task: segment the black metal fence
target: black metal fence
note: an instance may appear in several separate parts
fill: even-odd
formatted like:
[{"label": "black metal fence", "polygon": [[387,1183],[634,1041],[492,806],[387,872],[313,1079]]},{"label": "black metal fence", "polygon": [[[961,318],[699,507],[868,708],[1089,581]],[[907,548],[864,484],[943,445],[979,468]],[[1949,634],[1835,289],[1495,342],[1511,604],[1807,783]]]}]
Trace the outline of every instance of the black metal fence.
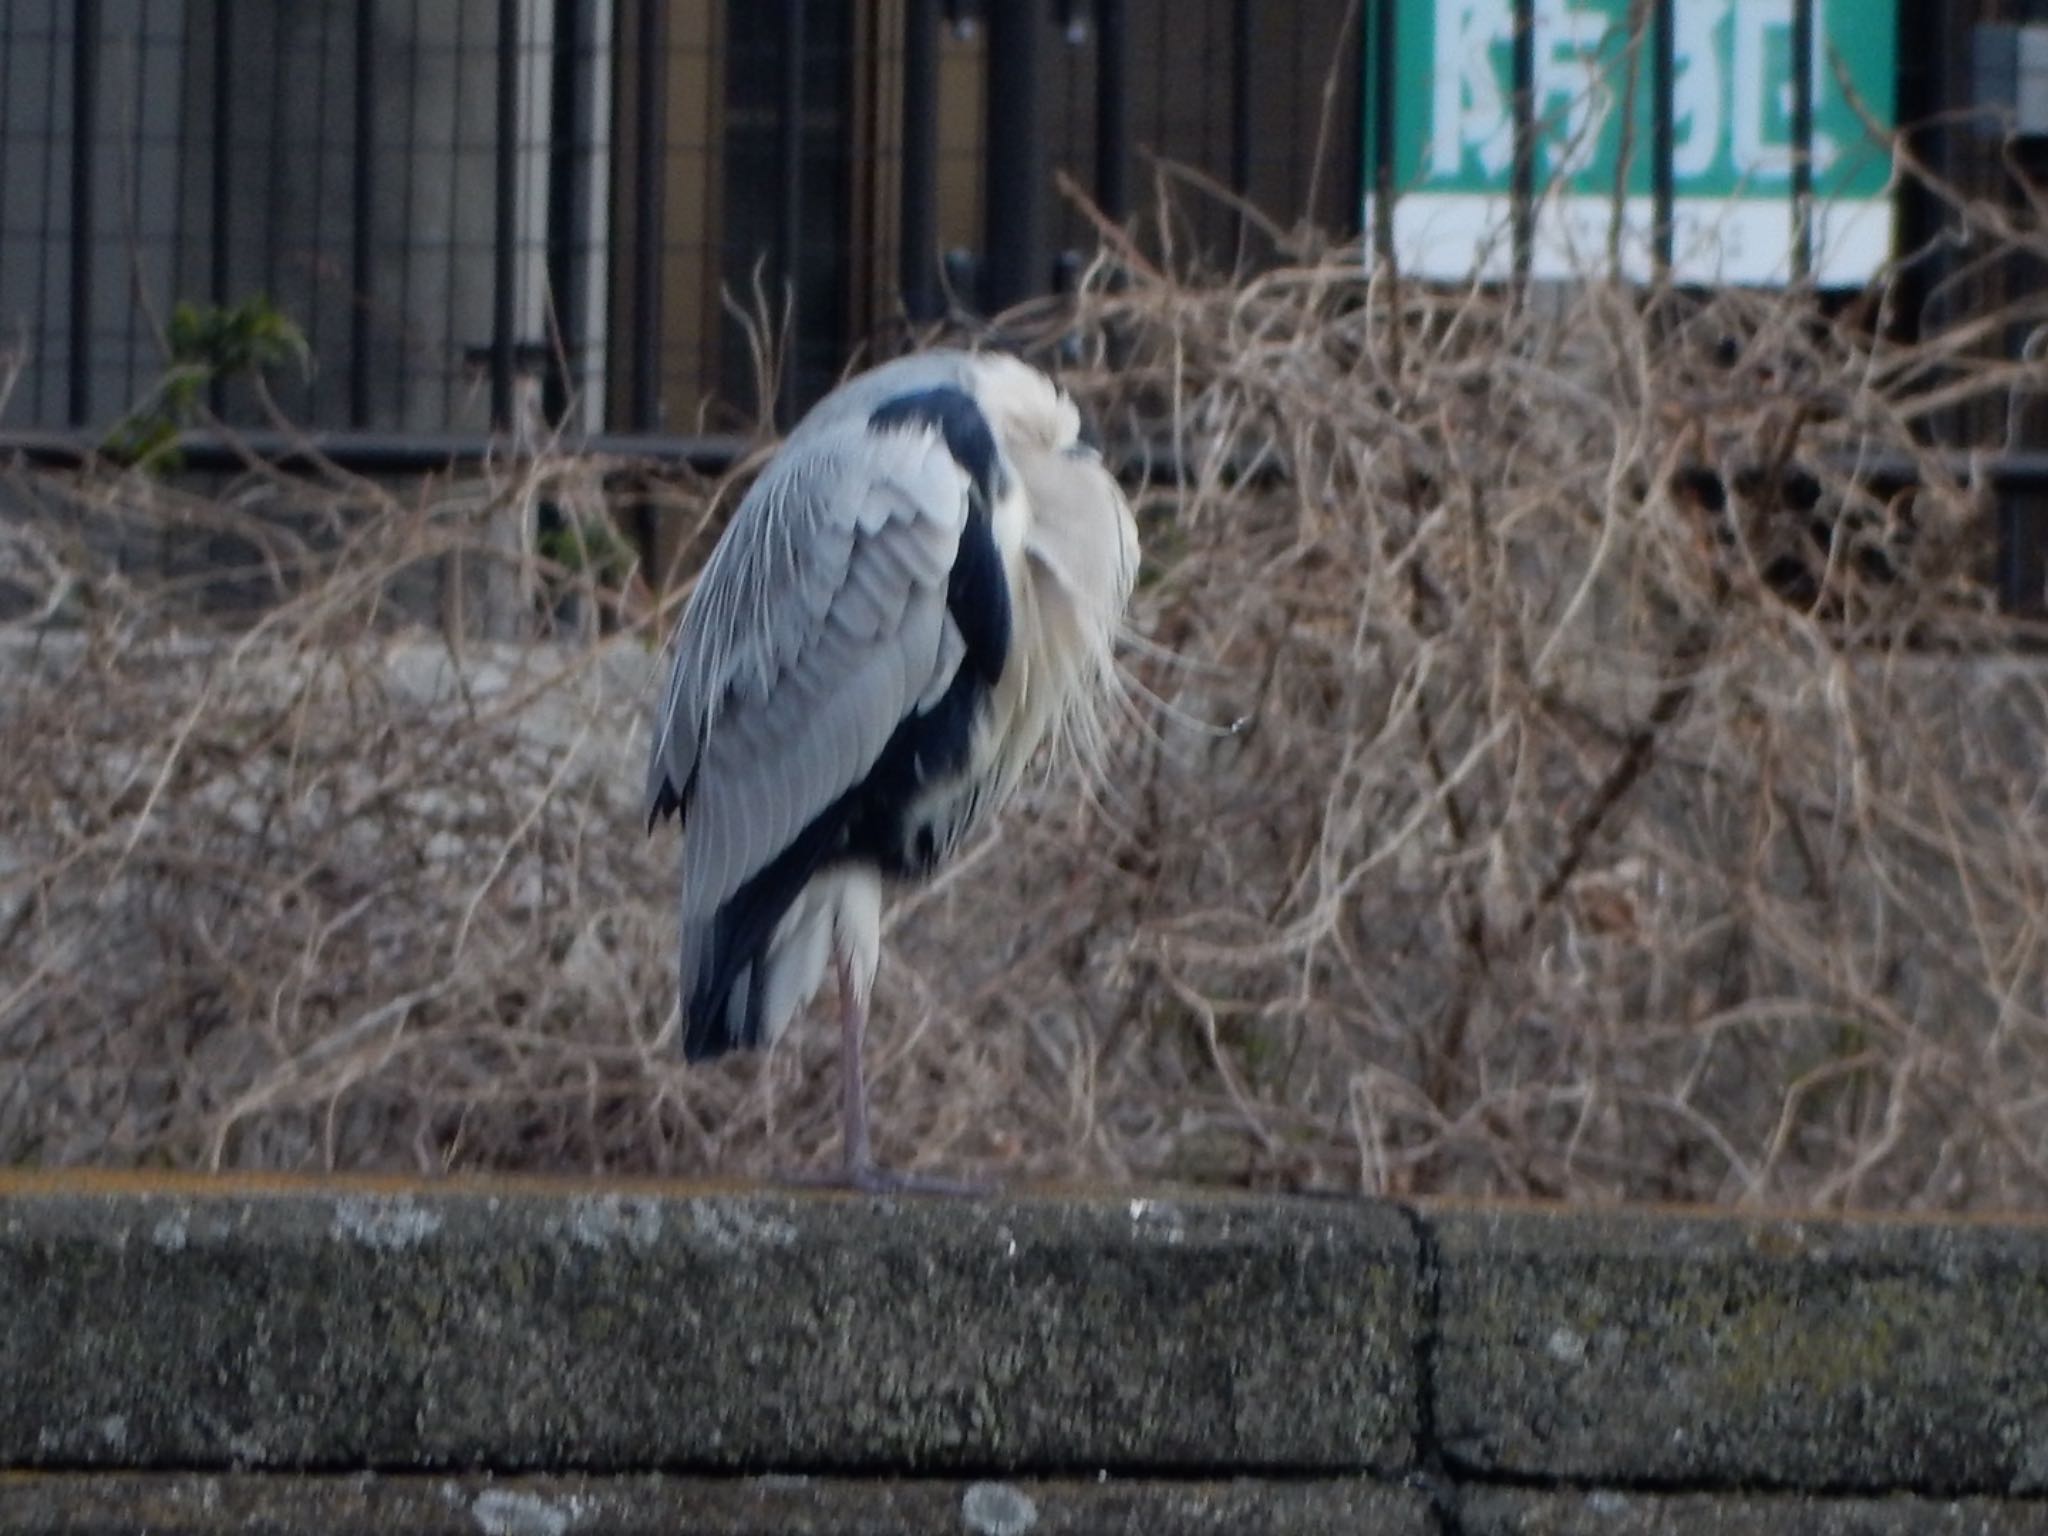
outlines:
[{"label": "black metal fence", "polygon": [[[1141,204],[1154,160],[1188,165],[1287,223],[1355,229],[1369,181],[1391,191],[1395,0],[294,0],[0,0],[0,445],[77,453],[138,410],[163,409],[177,305],[233,316],[257,301],[304,332],[307,359],[210,383],[209,412],[237,429],[308,428],[363,467],[438,463],[551,424],[615,449],[717,460],[762,409],[788,419],[830,384],[856,350],[959,307],[987,314],[1066,282],[1095,240],[1084,216],[1052,191],[1058,169],[1119,221]],[[1956,113],[1972,98],[1974,29],[2048,12],[2030,0],[1899,0],[1901,120],[1930,122],[1920,147],[1954,181],[2016,202],[2030,196],[2025,167]],[[1534,202],[1533,0],[1512,6],[1517,269],[1528,271]],[[2015,606],[2039,606],[2046,479],[2007,475],[2001,584]],[[1669,261],[1673,0],[1644,0],[1654,59],[1650,142],[1661,259]],[[1185,205],[1180,240],[1224,262],[1262,259],[1243,220],[1200,200]],[[1794,147],[1811,139],[1815,0],[1792,0]],[[1910,199],[1900,212],[1904,241],[1919,246],[1943,212]],[[1965,291],[1936,260],[1923,266],[1928,294]],[[1794,153],[1794,204],[1812,199],[1805,156]],[[763,350],[782,363],[765,400]],[[1954,422],[1952,441],[1979,441],[1974,424]]]},{"label": "black metal fence", "polygon": [[260,430],[281,417],[362,452],[410,457],[422,441],[475,443],[548,420],[680,452],[757,410],[759,320],[770,322],[784,366],[774,407],[785,417],[826,388],[861,342],[959,305],[988,311],[1056,286],[1093,241],[1079,215],[1055,201],[1049,172],[1064,167],[1115,218],[1127,213],[1141,153],[1189,162],[1282,212],[1342,226],[1356,217],[1356,70],[1341,68],[1332,155],[1319,189],[1306,187],[1320,103],[1299,77],[1329,73],[1348,25],[1347,0],[434,0],[276,5],[266,0],[5,0],[0,18],[0,345],[14,376],[0,419],[15,441],[90,442],[151,396],[177,358],[169,320],[179,302],[224,314],[257,299],[304,331],[311,366],[268,369],[269,400],[238,379],[213,386],[208,404],[224,422]]}]

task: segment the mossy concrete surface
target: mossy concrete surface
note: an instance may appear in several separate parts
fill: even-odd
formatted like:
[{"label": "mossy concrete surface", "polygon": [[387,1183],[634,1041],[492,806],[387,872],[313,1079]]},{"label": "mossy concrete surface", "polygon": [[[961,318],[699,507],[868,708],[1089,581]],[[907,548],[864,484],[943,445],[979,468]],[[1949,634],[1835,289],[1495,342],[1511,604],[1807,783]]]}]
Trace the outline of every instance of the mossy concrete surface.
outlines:
[{"label": "mossy concrete surface", "polygon": [[886,1200],[778,1195],[357,1190],[77,1191],[57,1183],[0,1198],[0,1467],[167,1468],[799,1469],[809,1471],[1357,1471],[1410,1464],[1417,1418],[1415,1242],[1400,1211],[1372,1205],[1301,1201],[1110,1199]]},{"label": "mossy concrete surface", "polygon": [[2028,1224],[1853,1222],[1404,1206],[1341,1200],[1095,1196],[888,1200],[723,1190],[120,1179],[0,1175],[0,1532],[151,1529],[566,1532],[1141,1531],[1588,1532],[2048,1535],[2048,1230]]},{"label": "mossy concrete surface", "polygon": [[626,1536],[911,1536],[1115,1536],[1232,1536],[1249,1531],[1284,1536],[1433,1536],[1438,1528],[1421,1496],[1359,1480],[1190,1482],[1103,1480],[864,1480],[776,1476],[718,1479],[659,1476],[493,1478],[366,1474],[339,1476],[85,1474],[0,1477],[0,1536],[211,1536],[220,1531],[263,1532],[270,1536],[568,1536],[578,1532]]},{"label": "mossy concrete surface", "polygon": [[1463,1475],[1668,1487],[2035,1495],[2048,1492],[2048,1229],[2015,1224],[1742,1220],[1630,1213],[1558,1215],[1524,1211],[1438,1211],[1427,1222],[1437,1265],[1434,1429],[1445,1460]]},{"label": "mossy concrete surface", "polygon": [[1566,1492],[1488,1488],[1469,1492],[1459,1507],[1458,1536],[2048,1536],[2048,1505],[2026,1501],[1945,1500],[1908,1496],[1881,1498],[1835,1498],[1806,1495],[1683,1495],[1633,1494],[1601,1490]]}]

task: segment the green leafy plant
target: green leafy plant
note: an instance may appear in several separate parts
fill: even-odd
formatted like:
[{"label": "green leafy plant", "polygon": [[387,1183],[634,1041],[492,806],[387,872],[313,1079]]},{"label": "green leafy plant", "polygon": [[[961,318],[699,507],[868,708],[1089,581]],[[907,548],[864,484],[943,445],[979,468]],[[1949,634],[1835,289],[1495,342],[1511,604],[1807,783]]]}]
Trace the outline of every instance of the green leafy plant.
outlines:
[{"label": "green leafy plant", "polygon": [[247,376],[260,377],[268,370],[295,363],[303,375],[311,369],[311,352],[301,327],[260,293],[231,306],[200,305],[180,300],[174,307],[166,331],[169,363],[144,400],[109,431],[101,450],[126,465],[156,469],[175,468],[179,461],[177,437],[195,419],[204,394],[216,381]]},{"label": "green leafy plant", "polygon": [[605,517],[567,517],[556,507],[556,517],[546,518],[537,538],[537,553],[566,572],[587,576],[602,588],[615,590],[625,582],[637,560],[637,553]]}]

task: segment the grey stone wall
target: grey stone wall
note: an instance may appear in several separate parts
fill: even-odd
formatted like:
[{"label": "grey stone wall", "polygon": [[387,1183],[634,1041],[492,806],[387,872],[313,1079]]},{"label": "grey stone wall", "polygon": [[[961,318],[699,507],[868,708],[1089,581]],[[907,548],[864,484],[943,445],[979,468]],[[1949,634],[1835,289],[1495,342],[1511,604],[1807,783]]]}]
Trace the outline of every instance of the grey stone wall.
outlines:
[{"label": "grey stone wall", "polygon": [[0,1202],[0,1529],[911,1531],[2014,1532],[2048,1529],[2048,1230],[2034,1225],[1878,1223],[1403,1207],[1372,1202],[1115,1196],[892,1201],[737,1191],[209,1182],[17,1176]]}]

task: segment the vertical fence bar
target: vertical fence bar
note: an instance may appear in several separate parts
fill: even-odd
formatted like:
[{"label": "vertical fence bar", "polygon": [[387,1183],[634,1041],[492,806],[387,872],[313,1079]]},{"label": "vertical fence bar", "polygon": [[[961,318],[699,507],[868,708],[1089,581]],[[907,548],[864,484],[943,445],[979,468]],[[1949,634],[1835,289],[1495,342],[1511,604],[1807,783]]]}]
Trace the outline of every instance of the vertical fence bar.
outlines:
[{"label": "vertical fence bar", "polygon": [[[58,253],[53,214],[57,196],[58,145],[62,132],[58,120],[59,94],[52,88],[45,95],[41,126],[40,186],[29,190],[36,220],[34,234],[36,315],[28,338],[37,351],[54,357],[56,347],[48,332],[58,323],[59,305],[55,298],[53,269]],[[46,418],[47,398],[56,386],[48,368],[30,368],[29,377],[32,389],[31,419],[41,424]],[[10,33],[17,17],[12,9],[6,9]]]},{"label": "vertical fence bar", "polygon": [[1391,262],[1394,252],[1394,155],[1397,27],[1396,0],[1371,0],[1371,11],[1366,30],[1369,140],[1360,172],[1372,190],[1373,200],[1371,239],[1377,259]]},{"label": "vertical fence bar", "polygon": [[1512,69],[1513,153],[1511,196],[1513,262],[1516,287],[1525,287],[1532,271],[1536,214],[1535,164],[1536,134],[1534,87],[1536,0],[1513,0]]},{"label": "vertical fence bar", "polygon": [[2001,606],[2006,612],[2039,615],[2044,599],[2044,566],[2048,566],[2048,555],[2043,552],[2042,529],[2048,522],[2048,509],[2040,492],[2008,483],[1999,489],[1996,507],[1997,544],[1996,581]]},{"label": "vertical fence bar", "polygon": [[[301,185],[309,191],[303,230],[297,236],[319,254],[316,263],[337,265],[328,233],[333,195],[327,182],[329,127],[337,118],[330,110],[331,67],[336,33],[349,25],[343,7],[311,11],[310,26],[314,35],[310,47],[300,38],[290,50],[304,66],[309,65],[310,80],[301,85],[312,107],[311,152],[304,157]],[[317,280],[308,283],[299,302],[303,307],[303,325],[315,354],[327,354],[328,328],[323,322],[329,299],[329,283]],[[293,409],[309,414],[313,406],[312,382],[305,378],[293,392]],[[289,131],[281,121],[276,143],[280,148],[291,141]],[[343,326],[352,326],[353,306],[344,311]],[[344,409],[348,368],[343,369]],[[348,128],[353,132],[353,109],[347,115]],[[278,54],[287,52],[280,34]]]},{"label": "vertical fence bar", "polygon": [[1094,190],[1096,205],[1110,221],[1121,224],[1130,211],[1129,172],[1131,137],[1128,79],[1130,40],[1126,0],[1097,0],[1096,132]]},{"label": "vertical fence bar", "polygon": [[582,47],[585,34],[582,0],[556,0],[554,11],[549,148],[546,284],[558,357],[551,357],[543,388],[543,410],[550,423],[560,423],[568,412],[571,396],[570,381],[580,365],[584,295],[577,247],[579,225],[585,207],[582,78]]},{"label": "vertical fence bar", "polygon": [[1652,128],[1653,264],[1657,282],[1669,283],[1674,259],[1675,175],[1675,0],[1652,0],[1652,55],[1651,60]]},{"label": "vertical fence bar", "polygon": [[987,40],[987,135],[984,192],[984,306],[992,315],[1038,293],[1045,279],[1046,223],[1044,189],[1045,144],[1037,111],[1045,19],[1034,0],[1006,0],[989,8]]},{"label": "vertical fence bar", "polygon": [[633,431],[652,432],[660,425],[660,349],[662,326],[662,265],[665,200],[664,134],[666,118],[667,0],[642,0],[637,40],[633,195],[637,201],[631,313],[633,328],[630,416]]},{"label": "vertical fence bar", "polygon": [[287,86],[294,62],[292,51],[284,46],[284,12],[276,6],[260,5],[245,13],[257,18],[257,26],[267,30],[268,49],[250,49],[251,58],[267,54],[269,65],[268,127],[259,141],[264,183],[254,203],[259,215],[251,221],[261,240],[261,291],[273,295],[280,291],[279,252],[284,237],[270,211],[283,206],[287,163],[295,177],[301,169],[295,159],[282,152],[286,141],[287,103],[292,99]]},{"label": "vertical fence bar", "polygon": [[[0,4],[0,63],[12,58],[15,45],[15,10]],[[0,176],[0,231],[7,229],[6,206],[10,189],[5,176]],[[10,147],[10,132],[6,114],[0,111],[0,156],[4,156]],[[41,147],[46,155],[51,146],[47,143]],[[30,368],[29,373],[32,379],[39,370]]]},{"label": "vertical fence bar", "polygon": [[905,312],[913,325],[925,324],[938,317],[940,305],[936,265],[937,257],[938,33],[941,19],[938,0],[905,0],[903,50],[904,63],[899,235],[900,285]]},{"label": "vertical fence bar", "polygon": [[371,294],[374,286],[372,225],[375,104],[375,5],[358,4],[355,19],[355,50],[353,92],[354,132],[351,196],[352,218],[349,409],[351,425],[360,430],[368,425],[371,412]]},{"label": "vertical fence bar", "polygon": [[501,432],[513,427],[513,365],[515,309],[518,124],[519,18],[520,0],[499,0],[496,63],[496,140],[494,151],[493,311],[490,364],[492,426]]},{"label": "vertical fence bar", "polygon": [[802,214],[802,182],[805,37],[805,0],[783,0],[781,97],[777,125],[777,153],[780,198],[777,232],[778,258],[784,292],[784,329],[777,399],[778,418],[785,429],[794,423],[801,342],[800,277]]},{"label": "vertical fence bar", "polygon": [[1803,282],[1811,276],[1813,252],[1813,217],[1814,207],[1812,161],[1815,59],[1814,0],[1793,0],[1791,36],[1791,129],[1792,141],[1791,186],[1793,228],[1792,261],[1794,281]]},{"label": "vertical fence bar", "polygon": [[[219,308],[227,305],[230,281],[230,222],[232,210],[233,60],[234,0],[216,0],[213,56],[212,155],[209,194],[209,216],[211,223],[209,288],[212,303]],[[211,408],[217,417],[225,413],[225,382],[216,376],[209,389]]]},{"label": "vertical fence bar", "polygon": [[97,110],[102,30],[100,0],[80,0],[74,13],[72,132],[73,176],[71,195],[68,414],[72,427],[86,427],[91,417],[91,323],[94,294],[94,198],[97,188]]},{"label": "vertical fence bar", "polygon": [[[1251,186],[1253,146],[1252,67],[1256,30],[1253,0],[1233,0],[1231,67],[1231,87],[1230,186],[1239,198],[1248,198]],[[1246,261],[1252,225],[1241,211],[1236,220],[1236,261],[1240,266]]]}]

